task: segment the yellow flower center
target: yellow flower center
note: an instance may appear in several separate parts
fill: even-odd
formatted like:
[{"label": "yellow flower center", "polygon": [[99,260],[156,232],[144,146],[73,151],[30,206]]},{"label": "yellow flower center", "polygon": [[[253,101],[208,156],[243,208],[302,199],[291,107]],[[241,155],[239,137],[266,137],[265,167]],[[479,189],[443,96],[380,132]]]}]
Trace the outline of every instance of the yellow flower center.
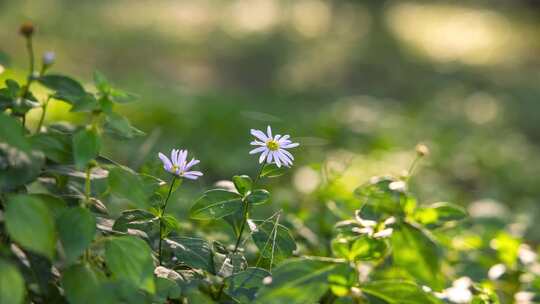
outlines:
[{"label": "yellow flower center", "polygon": [[266,145],[271,151],[275,151],[279,149],[279,145],[277,141],[273,140],[269,140],[266,144]]},{"label": "yellow flower center", "polygon": [[175,165],[172,166],[172,171],[176,172],[179,168],[179,166]]}]

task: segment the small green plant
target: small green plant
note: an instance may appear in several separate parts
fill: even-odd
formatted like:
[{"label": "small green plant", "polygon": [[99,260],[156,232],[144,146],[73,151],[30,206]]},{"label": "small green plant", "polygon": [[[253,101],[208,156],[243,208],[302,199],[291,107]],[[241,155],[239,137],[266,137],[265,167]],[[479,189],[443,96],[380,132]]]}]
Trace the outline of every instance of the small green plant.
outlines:
[{"label": "small green plant", "polygon": [[[215,221],[228,225],[233,235],[230,245],[206,238],[201,228],[196,234],[184,235],[174,214],[167,212],[171,196],[183,183],[198,179],[203,173],[194,169],[200,160],[188,159],[188,150],[173,149],[169,156],[157,154],[169,179],[164,180],[146,173],[139,173],[101,155],[103,138],[128,139],[145,135],[115,110],[117,105],[135,100],[134,95],[116,88],[99,72],[94,75],[95,90],[91,91],[72,78],[49,72],[55,60],[53,52],[44,54],[40,69],[36,73],[32,40],[35,30],[31,24],[24,24],[20,31],[26,41],[30,68],[24,84],[8,78],[0,92],[0,304],[37,303],[259,303],[263,304],[350,303],[499,303],[499,296],[508,301],[533,298],[540,285],[537,255],[520,241],[499,229],[473,234],[482,227],[470,220],[465,209],[452,203],[421,204],[409,190],[410,179],[418,163],[430,153],[425,145],[417,146],[417,156],[406,175],[376,177],[356,189],[353,212],[338,212],[330,241],[314,245],[330,247],[331,256],[313,256],[298,233],[287,224],[285,211],[278,210],[265,218],[255,218],[256,210],[271,201],[271,194],[265,185],[268,179],[280,177],[293,165],[294,156],[287,150],[299,146],[286,135],[273,135],[270,126],[266,131],[252,130],[254,148],[249,154],[259,154],[259,171],[253,175],[234,175],[229,182],[204,192],[192,205],[188,215],[196,223]],[[72,112],[86,113],[86,123],[79,125],[63,123],[44,123],[48,105],[54,102],[68,103]],[[29,131],[26,119],[28,111],[41,107],[41,115],[36,128]],[[35,85],[46,87],[48,93],[40,99],[32,93]],[[330,181],[318,190],[322,197],[332,197]],[[488,235],[491,243],[483,243],[479,235]],[[477,270],[468,276],[467,267]]]}]

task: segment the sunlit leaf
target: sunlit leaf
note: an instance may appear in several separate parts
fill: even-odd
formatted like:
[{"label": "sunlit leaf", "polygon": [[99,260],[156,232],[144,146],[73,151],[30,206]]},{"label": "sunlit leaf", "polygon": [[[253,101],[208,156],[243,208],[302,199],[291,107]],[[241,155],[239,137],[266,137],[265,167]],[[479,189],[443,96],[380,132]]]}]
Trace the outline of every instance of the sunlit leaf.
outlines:
[{"label": "sunlit leaf", "polygon": [[22,276],[18,270],[15,266],[5,261],[0,260],[0,303],[13,304],[22,304],[25,297],[25,286],[24,281]]},{"label": "sunlit leaf", "polygon": [[206,192],[202,197],[197,200],[190,210],[190,216],[192,219],[205,220],[218,219],[239,211],[242,207],[242,203],[241,196],[237,193],[219,189],[215,189]]},{"label": "sunlit leaf", "polygon": [[397,280],[385,280],[381,281],[374,281],[365,283],[360,286],[361,290],[367,294],[374,296],[390,304],[416,304],[420,303],[427,304],[440,304],[444,303],[433,295],[426,292],[419,286],[412,282]]},{"label": "sunlit leaf", "polygon": [[402,223],[394,231],[391,240],[393,249],[393,258],[395,265],[404,269],[421,283],[434,288],[442,288],[443,286],[440,271],[440,249],[430,236],[424,231],[419,228],[407,223]]}]

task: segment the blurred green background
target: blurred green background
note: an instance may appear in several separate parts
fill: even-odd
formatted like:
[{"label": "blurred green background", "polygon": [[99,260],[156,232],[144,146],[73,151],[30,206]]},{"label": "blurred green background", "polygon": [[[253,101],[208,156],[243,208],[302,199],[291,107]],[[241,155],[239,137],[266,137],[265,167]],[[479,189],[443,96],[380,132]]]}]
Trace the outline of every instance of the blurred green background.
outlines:
[{"label": "blurred green background", "polygon": [[[411,183],[422,202],[449,201],[469,206],[472,216],[494,213],[510,224],[513,234],[523,235],[534,243],[540,242],[540,229],[531,224],[540,219],[540,34],[540,1],[394,1],[244,0],[140,1],[0,0],[0,52],[8,56],[0,59],[0,80],[10,77],[24,79],[27,67],[24,40],[16,33],[21,22],[30,20],[38,27],[35,44],[38,53],[51,50],[57,53],[57,62],[51,71],[74,76],[91,87],[92,74],[97,68],[119,87],[140,95],[140,101],[120,109],[148,136],[127,142],[111,141],[103,153],[137,169],[146,170],[148,163],[158,165],[156,153],[176,147],[189,148],[200,160],[205,176],[191,191],[180,209],[189,209],[189,200],[213,183],[239,173],[255,174],[257,158],[249,155],[250,128],[264,129],[268,123],[279,133],[289,133],[303,145],[295,151],[296,165],[286,177],[271,183],[274,190],[273,204],[298,211],[297,217],[308,219],[310,210],[340,199],[348,201],[354,188],[374,175],[399,174],[408,168],[415,156],[414,147],[420,141],[431,147],[431,154]],[[81,119],[60,102],[54,102],[47,117],[48,121]],[[323,196],[319,189],[329,179],[333,181]],[[39,117],[39,109],[31,117]]]}]

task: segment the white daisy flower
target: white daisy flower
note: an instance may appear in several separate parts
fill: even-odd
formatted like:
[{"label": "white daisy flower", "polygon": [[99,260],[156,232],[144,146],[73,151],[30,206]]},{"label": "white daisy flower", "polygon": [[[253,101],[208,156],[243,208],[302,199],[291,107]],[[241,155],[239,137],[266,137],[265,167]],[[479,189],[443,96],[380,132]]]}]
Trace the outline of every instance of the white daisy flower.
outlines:
[{"label": "white daisy flower", "polygon": [[194,180],[198,179],[199,177],[203,175],[201,171],[189,171],[192,167],[200,162],[200,161],[193,158],[188,163],[187,160],[188,151],[186,150],[173,149],[171,152],[171,157],[170,159],[162,153],[157,153],[162,162],[165,170],[179,177],[183,177]]},{"label": "white daisy flower", "polygon": [[252,141],[251,145],[260,146],[250,151],[249,154],[261,153],[259,160],[259,163],[263,163],[265,159],[268,164],[274,163],[280,168],[282,164],[287,167],[291,166],[294,159],[293,155],[285,149],[293,148],[299,146],[299,143],[294,143],[289,139],[291,135],[278,135],[272,136],[272,131],[270,126],[267,126],[267,134],[260,130],[251,129],[251,134],[256,137],[256,140]]}]

